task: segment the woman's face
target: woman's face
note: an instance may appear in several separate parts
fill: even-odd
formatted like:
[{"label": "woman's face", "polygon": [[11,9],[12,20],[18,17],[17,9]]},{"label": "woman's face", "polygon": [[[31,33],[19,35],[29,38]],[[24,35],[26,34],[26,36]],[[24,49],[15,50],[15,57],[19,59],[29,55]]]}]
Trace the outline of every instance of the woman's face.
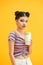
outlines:
[{"label": "woman's face", "polygon": [[28,21],[28,17],[26,16],[22,16],[24,17],[20,17],[20,18],[16,20],[17,27],[21,29],[21,30],[25,28],[27,25]]}]

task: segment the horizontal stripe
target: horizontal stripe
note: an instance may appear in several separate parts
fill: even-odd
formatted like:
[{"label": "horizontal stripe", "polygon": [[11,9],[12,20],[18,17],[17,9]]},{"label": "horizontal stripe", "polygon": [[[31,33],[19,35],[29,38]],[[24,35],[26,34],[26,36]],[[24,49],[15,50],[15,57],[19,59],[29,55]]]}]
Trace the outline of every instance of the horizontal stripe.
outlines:
[{"label": "horizontal stripe", "polygon": [[15,38],[15,35],[11,34],[8,36],[11,36]]},{"label": "horizontal stripe", "polygon": [[15,32],[11,32],[9,33],[15,35]]},{"label": "horizontal stripe", "polygon": [[15,54],[15,56],[22,54],[22,52],[17,53],[19,54]]},{"label": "horizontal stripe", "polygon": [[16,40],[15,45],[24,45],[24,43],[17,41]]},{"label": "horizontal stripe", "polygon": [[8,40],[14,40],[14,41],[16,40],[12,37],[8,37]]},{"label": "horizontal stripe", "polygon": [[12,36],[7,37],[10,38],[10,37],[16,39],[14,38],[16,37]]},{"label": "horizontal stripe", "polygon": [[24,39],[18,36],[17,38],[20,38],[21,40],[25,40]]},{"label": "horizontal stripe", "polygon": [[22,39],[17,37],[16,40],[23,42],[22,41],[24,40],[20,40]]}]

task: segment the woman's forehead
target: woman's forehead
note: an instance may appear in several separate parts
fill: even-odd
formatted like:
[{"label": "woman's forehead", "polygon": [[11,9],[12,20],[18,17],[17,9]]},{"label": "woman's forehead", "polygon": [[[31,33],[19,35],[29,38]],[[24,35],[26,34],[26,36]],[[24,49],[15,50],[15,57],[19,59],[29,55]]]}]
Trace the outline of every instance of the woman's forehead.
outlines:
[{"label": "woman's forehead", "polygon": [[21,19],[28,20],[28,17],[27,16],[23,16],[18,19]]}]

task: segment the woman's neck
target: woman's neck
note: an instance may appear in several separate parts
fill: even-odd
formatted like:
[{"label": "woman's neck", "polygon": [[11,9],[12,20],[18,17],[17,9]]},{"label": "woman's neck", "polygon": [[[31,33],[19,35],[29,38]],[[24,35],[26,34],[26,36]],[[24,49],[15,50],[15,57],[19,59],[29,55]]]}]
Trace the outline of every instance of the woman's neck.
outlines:
[{"label": "woman's neck", "polygon": [[24,33],[23,30],[22,30],[18,28],[17,27],[17,31],[22,34]]}]

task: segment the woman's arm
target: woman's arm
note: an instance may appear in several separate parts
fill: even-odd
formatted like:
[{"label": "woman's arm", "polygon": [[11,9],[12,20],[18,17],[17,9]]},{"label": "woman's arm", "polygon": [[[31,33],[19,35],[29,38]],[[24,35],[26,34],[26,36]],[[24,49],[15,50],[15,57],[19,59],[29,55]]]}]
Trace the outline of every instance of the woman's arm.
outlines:
[{"label": "woman's arm", "polygon": [[32,41],[32,39],[30,43],[31,43],[29,46],[28,44],[28,52],[29,56],[32,52]]},{"label": "woman's arm", "polygon": [[32,52],[32,45],[29,45],[29,49],[28,54],[31,54]]},{"label": "woman's arm", "polygon": [[9,46],[9,54],[12,64],[12,65],[16,65],[15,62],[15,58],[13,54],[14,52],[14,41],[12,40],[8,40]]}]

